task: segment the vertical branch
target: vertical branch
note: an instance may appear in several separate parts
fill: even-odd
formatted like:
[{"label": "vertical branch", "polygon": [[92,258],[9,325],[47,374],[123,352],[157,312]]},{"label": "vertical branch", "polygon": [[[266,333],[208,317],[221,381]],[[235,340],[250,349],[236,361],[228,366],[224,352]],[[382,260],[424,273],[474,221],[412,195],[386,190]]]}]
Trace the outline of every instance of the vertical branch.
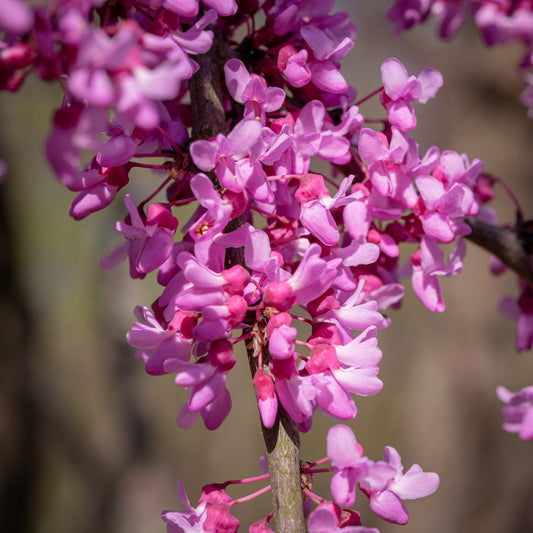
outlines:
[{"label": "vertical branch", "polygon": [[[267,428],[261,423],[263,436],[266,447],[273,502],[273,509],[276,526],[277,533],[303,533],[305,529],[305,523],[303,511],[300,462],[299,458],[300,438],[296,423],[289,416],[280,404],[277,417],[273,428]],[[252,377],[256,373],[258,366],[258,358],[253,356],[253,350],[247,350]],[[270,373],[267,362],[270,358],[267,349],[263,347],[263,371]]]},{"label": "vertical branch", "polygon": [[[300,478],[299,449],[300,445],[299,433],[295,423],[280,406],[276,422],[272,428],[268,429],[263,426],[262,430],[267,452],[272,491],[274,516],[278,533],[305,533]],[[194,139],[208,139],[220,133],[227,134],[227,128],[221,95],[222,66],[224,57],[220,41],[215,37],[213,45],[208,53],[194,57],[200,67],[189,82],[193,123],[192,130]],[[244,249],[229,248],[226,253],[225,262],[227,267],[237,264],[244,265]],[[244,216],[241,216],[229,222],[226,231],[230,231],[244,224]],[[257,360],[252,351],[248,350],[249,362],[253,377],[257,368]]]}]

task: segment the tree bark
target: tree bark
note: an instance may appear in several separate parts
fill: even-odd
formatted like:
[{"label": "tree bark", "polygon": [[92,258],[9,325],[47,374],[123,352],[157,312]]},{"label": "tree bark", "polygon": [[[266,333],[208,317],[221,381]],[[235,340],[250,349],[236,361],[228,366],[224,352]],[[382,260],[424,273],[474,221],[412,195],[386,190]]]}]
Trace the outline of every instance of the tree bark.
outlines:
[{"label": "tree bark", "polygon": [[516,230],[512,228],[496,226],[482,221],[474,217],[470,217],[464,220],[470,226],[473,231],[466,238],[494,255],[513,271],[530,286],[533,287],[533,259],[526,249]]}]

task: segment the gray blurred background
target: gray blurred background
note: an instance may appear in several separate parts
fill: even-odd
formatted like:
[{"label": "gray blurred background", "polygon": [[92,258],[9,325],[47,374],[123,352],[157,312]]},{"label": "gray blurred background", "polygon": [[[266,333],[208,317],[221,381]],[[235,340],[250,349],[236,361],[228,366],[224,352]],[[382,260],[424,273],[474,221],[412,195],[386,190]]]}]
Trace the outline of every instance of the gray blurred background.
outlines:
[{"label": "gray blurred background", "polygon": [[[2,531],[28,533],[152,533],[166,531],[159,513],[164,509],[182,510],[176,496],[177,479],[182,478],[194,506],[203,484],[259,474],[258,457],[264,452],[247,362],[242,354],[228,381],[235,407],[217,432],[209,432],[200,424],[188,432],[175,427],[175,416],[187,396],[173,384],[172,376],[149,377],[123,339],[133,320],[132,308],[137,304],[149,305],[159,292],[154,282],[128,280],[126,265],[108,273],[97,265],[119,239],[109,229],[123,213],[120,205],[76,223],[67,214],[73,195],[54,179],[43,156],[42,144],[49,127],[52,111],[61,104],[58,88],[29,79],[18,95],[1,94],[0,157],[9,161],[9,177],[0,187],[0,504]],[[351,425],[369,457],[379,459],[386,444],[397,447],[407,468],[414,462],[441,475],[441,486],[435,495],[420,501],[406,502],[412,520],[401,531],[412,533],[533,533],[533,445],[501,430],[500,403],[494,394],[497,385],[504,384],[514,391],[533,383],[533,354],[515,354],[514,324],[498,314],[497,305],[503,295],[516,293],[512,275],[496,279],[488,273],[488,255],[470,245],[463,275],[443,282],[447,310],[442,314],[429,314],[408,289],[403,312],[393,313],[391,327],[379,335],[384,354],[380,375],[386,385],[377,397],[358,399],[359,414]],[[523,87],[515,68],[521,50],[516,45],[487,50],[476,30],[467,23],[451,44],[437,41],[434,26],[420,27],[396,39],[383,16],[390,2],[383,0],[368,2],[338,2],[339,9],[351,9],[359,32],[355,47],[348,56],[343,72],[362,97],[380,85],[379,66],[386,57],[397,56],[414,75],[429,65],[443,72],[445,84],[436,99],[416,109],[420,124],[414,135],[424,150],[433,144],[483,159],[487,171],[506,179],[521,201],[526,217],[533,218],[531,179],[533,124],[516,98]],[[312,432],[302,436],[302,459],[315,460],[325,455],[325,436],[332,422],[317,415]],[[235,512],[243,520],[243,529],[269,512],[269,496],[265,496]],[[366,524],[386,533],[402,529],[372,517],[365,496],[359,492],[356,504]],[[503,222],[513,222],[513,207],[501,190],[495,205]],[[371,101],[361,109],[369,119],[383,115]],[[316,491],[327,497],[329,477],[316,478]],[[138,179],[153,187],[156,178],[142,174]],[[229,490],[234,497],[245,492]]]}]

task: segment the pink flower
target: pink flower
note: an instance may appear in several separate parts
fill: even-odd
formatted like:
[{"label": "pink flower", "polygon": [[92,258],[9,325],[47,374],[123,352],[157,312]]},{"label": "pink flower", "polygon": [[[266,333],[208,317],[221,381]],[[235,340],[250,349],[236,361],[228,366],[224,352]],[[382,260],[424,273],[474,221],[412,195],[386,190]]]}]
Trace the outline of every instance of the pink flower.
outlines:
[{"label": "pink flower", "polygon": [[531,349],[533,342],[533,291],[526,283],[520,280],[520,296],[516,300],[509,297],[504,298],[500,303],[499,310],[506,316],[517,321],[516,332],[516,348],[518,352]]},{"label": "pink flower", "polygon": [[246,180],[240,171],[237,162],[249,155],[254,148],[261,140],[262,127],[260,123],[253,119],[245,119],[238,123],[227,136],[220,134],[213,140],[198,140],[191,144],[190,152],[194,162],[200,170],[207,171],[213,170],[221,185],[234,192],[242,192],[246,186]]},{"label": "pink flower", "polygon": [[206,502],[200,502],[197,508],[191,507],[188,496],[185,492],[182,479],[178,480],[178,498],[184,505],[186,509],[182,512],[172,511],[165,511],[161,514],[163,519],[167,524],[167,533],[202,533],[205,531],[203,526],[207,518],[206,508],[207,506]]},{"label": "pink flower", "polygon": [[466,252],[466,246],[463,240],[459,239],[456,247],[449,257],[447,266],[444,260],[444,254],[436,242],[427,237],[423,237],[420,244],[420,249],[411,256],[412,274],[411,278],[414,292],[426,307],[431,311],[436,311],[440,312],[444,311],[445,306],[437,276],[449,276],[457,274],[463,270],[462,261]]},{"label": "pink flower", "polygon": [[264,125],[266,120],[266,113],[276,111],[283,105],[285,97],[285,91],[278,87],[267,87],[266,81],[262,77],[255,75],[251,77],[245,66],[240,60],[233,58],[226,62],[224,69],[227,87],[232,97],[238,102],[245,105],[244,112],[244,118],[252,118]]},{"label": "pink flower", "polygon": [[384,89],[382,100],[387,110],[389,122],[403,131],[410,131],[416,127],[416,118],[413,110],[409,102],[413,101],[424,104],[430,99],[434,97],[443,83],[442,75],[434,69],[426,69],[421,72],[418,77],[408,75],[407,71],[403,64],[396,58],[389,58],[382,63],[381,72]]},{"label": "pink flower", "polygon": [[114,229],[126,237],[126,243],[120,245],[108,256],[100,261],[101,266],[106,269],[112,268],[128,256],[130,265],[130,274],[132,278],[144,278],[146,274],[158,268],[170,255],[172,251],[174,234],[178,225],[178,220],[172,215],[168,206],[156,203],[149,205],[147,215],[144,221],[130,196],[126,195],[124,200],[129,212],[126,222],[117,222]]},{"label": "pink flower", "polygon": [[331,483],[331,492],[336,502],[344,506],[351,506],[355,501],[355,494],[356,484],[361,473],[366,467],[368,460],[363,454],[363,449],[357,442],[352,431],[348,426],[342,425],[335,425],[328,431],[327,440],[327,453],[333,467],[334,471]]},{"label": "pink flower", "polygon": [[146,370],[149,374],[160,375],[170,372],[166,367],[167,362],[176,359],[183,361],[189,361],[193,342],[192,335],[192,329],[196,323],[197,319],[194,315],[178,311],[172,321],[165,328],[160,324],[150,309],[138,307],[135,310],[135,315],[139,322],[134,323],[131,330],[127,333],[126,338],[129,344],[138,349],[135,355],[137,359],[144,361]]},{"label": "pink flower", "polygon": [[415,499],[427,496],[435,492],[439,485],[439,476],[432,472],[424,472],[420,466],[415,464],[404,474],[401,459],[397,451],[392,447],[386,445],[383,456],[383,463],[394,471],[391,479],[386,483],[386,488],[375,490],[368,481],[362,479],[360,483],[361,488],[369,497],[371,510],[377,515],[390,522],[405,525],[409,518],[402,501],[406,499]]},{"label": "pink flower", "polygon": [[213,430],[219,427],[231,410],[231,398],[226,386],[227,375],[234,365],[235,361],[231,344],[228,340],[222,339],[211,342],[207,356],[193,363],[176,359],[170,360],[165,369],[170,372],[177,372],[175,383],[190,390],[190,396],[188,402],[182,406],[178,415],[177,422],[180,427],[187,429],[192,428],[201,415],[207,428]]},{"label": "pink flower", "polygon": [[497,387],[497,394],[500,400],[507,405],[501,409],[504,418],[503,427],[507,432],[518,433],[521,440],[533,440],[533,386],[526,387],[520,391],[513,393],[503,386]]},{"label": "pink flower", "polygon": [[321,248],[316,244],[312,244],[306,251],[304,256],[290,280],[271,283],[265,289],[263,300],[265,304],[275,307],[280,311],[285,311],[289,309],[294,305],[303,305],[316,298],[328,289],[336,275],[336,269],[341,260],[339,259],[334,259],[327,261],[321,258]]}]

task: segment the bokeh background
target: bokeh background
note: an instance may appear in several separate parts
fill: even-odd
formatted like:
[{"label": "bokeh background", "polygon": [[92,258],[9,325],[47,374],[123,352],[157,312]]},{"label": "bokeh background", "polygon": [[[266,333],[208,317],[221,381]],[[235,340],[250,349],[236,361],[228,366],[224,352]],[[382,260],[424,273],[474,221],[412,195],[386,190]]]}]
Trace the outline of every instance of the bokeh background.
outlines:
[{"label": "bokeh background", "polygon": [[[17,95],[0,94],[0,156],[9,162],[8,180],[0,186],[0,529],[8,533],[153,533],[166,531],[159,513],[164,509],[182,509],[176,497],[176,481],[181,477],[194,505],[203,484],[259,474],[258,457],[264,451],[246,357],[241,356],[229,379],[235,408],[218,432],[209,432],[200,424],[188,432],[175,427],[175,416],[186,397],[169,376],[148,377],[123,338],[133,320],[132,308],[137,304],[148,305],[158,295],[155,283],[129,280],[126,266],[104,273],[97,265],[119,239],[110,228],[123,213],[121,204],[76,223],[67,214],[73,195],[54,179],[42,154],[52,112],[60,105],[61,95],[56,87],[30,79]],[[407,467],[416,462],[442,476],[438,493],[423,500],[406,503],[412,519],[403,529],[376,519],[367,509],[366,496],[359,494],[356,505],[366,524],[386,533],[402,530],[411,533],[533,533],[533,445],[501,430],[500,404],[494,390],[501,383],[515,391],[533,382],[533,353],[517,354],[514,348],[514,324],[498,314],[497,307],[503,295],[516,293],[514,277],[493,278],[488,272],[488,255],[471,245],[462,275],[443,282],[447,310],[442,314],[429,314],[408,289],[403,311],[392,313],[392,326],[379,335],[384,354],[380,375],[386,386],[378,396],[358,400],[359,414],[351,425],[370,458],[380,458],[385,444],[397,447]],[[424,150],[433,144],[483,159],[487,170],[505,179],[520,199],[526,216],[533,218],[531,171],[533,164],[533,123],[516,97],[523,87],[515,68],[521,49],[513,45],[487,50],[475,28],[467,23],[450,44],[437,40],[434,26],[419,27],[397,38],[383,16],[391,1],[375,0],[371,2],[339,1],[336,8],[351,11],[359,32],[356,45],[345,62],[344,73],[362,96],[380,86],[379,66],[386,57],[399,57],[413,74],[431,65],[442,72],[446,83],[435,100],[418,109],[419,125],[414,135]],[[332,422],[317,416],[313,430],[302,438],[302,459],[315,460],[325,455],[325,436]],[[268,495],[236,511],[245,526],[265,515],[271,505]],[[513,223],[513,205],[501,190],[495,206],[503,222]],[[379,107],[368,101],[362,109],[366,117],[382,116]],[[134,187],[153,186],[155,177],[140,175]],[[327,496],[329,478],[317,479],[315,489]]]}]

